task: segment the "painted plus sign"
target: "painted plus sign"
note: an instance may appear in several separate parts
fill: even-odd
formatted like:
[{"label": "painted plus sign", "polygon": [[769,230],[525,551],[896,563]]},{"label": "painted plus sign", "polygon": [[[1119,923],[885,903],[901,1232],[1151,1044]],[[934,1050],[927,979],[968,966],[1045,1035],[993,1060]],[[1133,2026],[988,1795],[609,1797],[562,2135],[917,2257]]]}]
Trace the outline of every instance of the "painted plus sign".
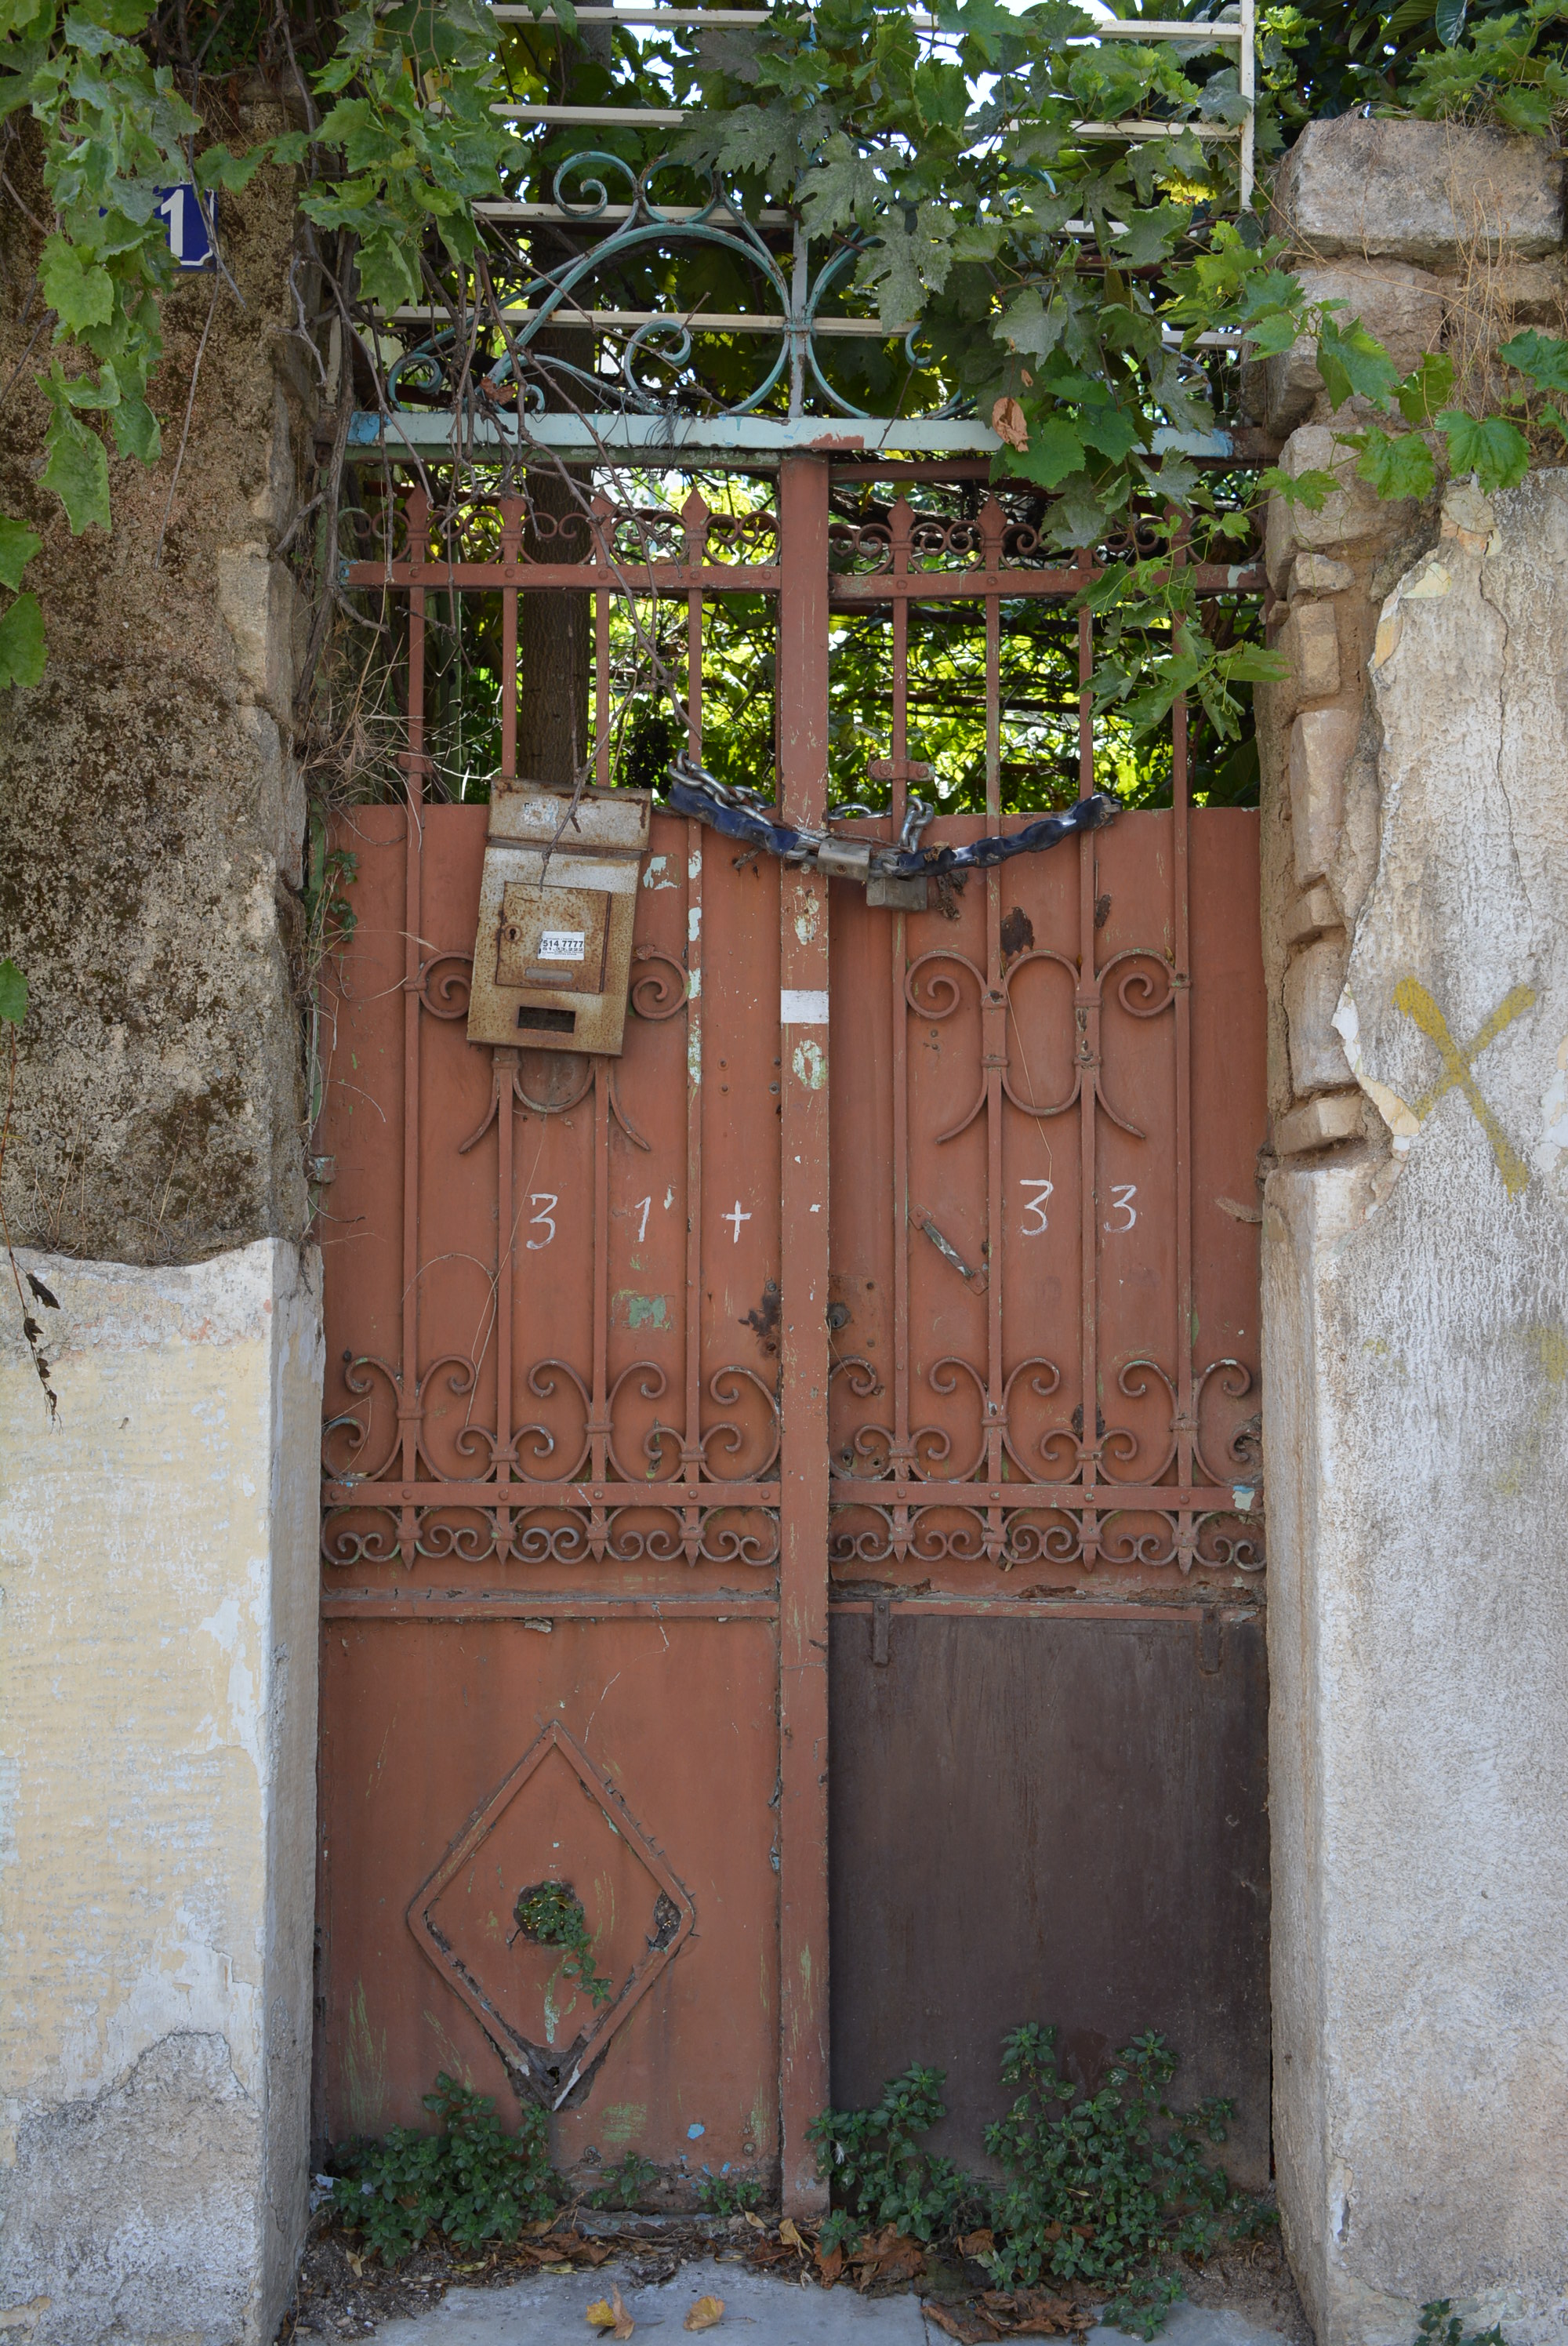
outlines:
[{"label": "painted plus sign", "polygon": [[732,1211],[720,1218],[731,1221],[734,1226],[734,1243],[738,1244],[741,1223],[753,1218],[751,1214],[742,1209],[738,1198]]}]

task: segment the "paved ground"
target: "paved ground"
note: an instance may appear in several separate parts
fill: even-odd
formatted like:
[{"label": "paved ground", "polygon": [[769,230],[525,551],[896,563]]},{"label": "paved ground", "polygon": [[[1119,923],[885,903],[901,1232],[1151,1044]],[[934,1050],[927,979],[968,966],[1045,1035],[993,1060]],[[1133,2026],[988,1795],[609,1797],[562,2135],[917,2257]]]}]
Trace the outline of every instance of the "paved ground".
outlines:
[{"label": "paved ground", "polygon": [[[698,2298],[710,2292],[724,2299],[726,2313],[711,2334],[717,2344],[728,2336],[754,2346],[947,2346],[941,2331],[926,2322],[914,2296],[866,2300],[845,2287],[826,2291],[750,2272],[736,2265],[704,2262],[685,2265],[673,2280],[657,2286],[638,2286],[615,2265],[570,2276],[540,2274],[506,2288],[453,2289],[427,2315],[391,2320],[377,2332],[378,2346],[584,2346],[597,2334],[586,2324],[586,2307],[618,2285],[639,2339],[660,2333],[670,2346],[685,2335],[686,2316]],[[1183,2304],[1174,2310],[1161,2335],[1160,2346],[1283,2346],[1283,2333],[1256,2325],[1232,2311]],[[1095,2346],[1120,2346],[1121,2333],[1104,2328],[1090,2334]]]}]

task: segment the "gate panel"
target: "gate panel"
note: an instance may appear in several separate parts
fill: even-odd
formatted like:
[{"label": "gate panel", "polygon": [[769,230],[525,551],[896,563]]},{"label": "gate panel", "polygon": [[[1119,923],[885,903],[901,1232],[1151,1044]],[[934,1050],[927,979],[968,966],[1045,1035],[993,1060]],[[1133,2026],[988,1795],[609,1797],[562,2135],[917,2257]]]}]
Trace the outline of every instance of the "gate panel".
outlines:
[{"label": "gate panel", "polygon": [[[913,782],[906,709],[911,608],[970,601],[984,627],[987,807],[927,834],[955,844],[999,828],[1005,598],[1067,605],[1082,584],[989,499],[972,521],[920,526],[901,497],[871,530],[832,518],[826,462],[786,461],[778,513],[718,523],[694,493],[674,525],[598,507],[572,563],[529,564],[516,499],[438,548],[418,496],[395,560],[350,565],[349,584],[407,598],[409,803],[344,815],[358,926],[324,999],[328,1419],[324,1443],[321,2136],[411,2122],[442,2066],[554,2108],[556,2159],[585,2172],[630,2150],[658,2162],[676,2198],[704,2163],[778,2171],[795,2211],[820,2197],[804,2129],[826,2099],[861,2099],[913,2059],[949,2066],[952,2146],[975,2157],[1007,2027],[1058,2019],[1084,2076],[1130,2027],[1163,2027],[1184,2055],[1185,2086],[1242,2101],[1237,2171],[1259,2173],[1268,2106],[1254,1158],[1264,1124],[1256,815],[1188,809],[1184,712],[1175,710],[1172,801],[1047,856],[1022,856],[906,913],[660,814],[640,886],[625,1056],[470,1047],[464,1029],[486,810],[428,802],[423,694],[425,597],[474,587],[502,602],[501,777],[514,776],[519,606],[538,592],[587,592],[596,621],[596,779],[610,780],[610,609],[616,595],[684,606],[687,749],[701,759],[704,598],[731,591],[779,597],[778,793],[789,821],[820,822],[830,760],[828,652],[835,615],[886,607],[892,668],[886,762],[894,831]],[[600,1998],[519,1911],[549,1882],[581,1901]],[[828,1846],[831,1846],[834,2051],[829,2072]],[[1079,783],[1095,771],[1086,694],[1078,709]],[[1094,655],[1087,616],[1065,622],[1085,680]]]},{"label": "gate panel", "polygon": [[1269,2180],[1269,2040],[1264,1627],[1261,1619],[1230,1624],[1204,1648],[1202,1625],[1126,1606],[1089,1618],[1044,1606],[1018,1618],[939,1616],[898,1606],[880,1662],[868,1618],[840,1616],[832,1624],[834,1795],[830,1874],[835,2103],[862,2106],[912,2060],[945,2069],[948,2116],[932,2143],[983,2169],[984,2129],[1012,2100],[998,2080],[1003,2035],[1025,2018],[1058,2022],[1068,2073],[1089,2085],[1133,2035],[1156,2027],[1178,2049],[1177,2102],[1229,2095],[1238,2105],[1225,2159],[1238,2182],[1260,2188]]},{"label": "gate panel", "polygon": [[[524,2037],[555,2055],[597,2028],[555,2123],[555,2157],[566,2168],[630,2148],[664,2165],[767,2164],[777,2151],[776,1884],[769,1859],[777,1760],[776,1648],[772,1624],[651,1616],[607,1621],[552,1612],[533,1620],[357,1618],[338,1608],[326,1622],[322,1683],[325,1892],[319,1919],[330,1956],[324,2125],[331,2137],[427,2122],[420,2100],[443,2068],[509,2100],[494,2046]],[[520,1892],[548,1877],[567,1882],[583,1902],[597,1972],[620,1986],[641,1969],[641,1993],[602,2010],[561,1969],[558,1953],[520,1941],[513,1911]],[[522,1783],[511,1780],[545,1735],[561,1731]]]}]

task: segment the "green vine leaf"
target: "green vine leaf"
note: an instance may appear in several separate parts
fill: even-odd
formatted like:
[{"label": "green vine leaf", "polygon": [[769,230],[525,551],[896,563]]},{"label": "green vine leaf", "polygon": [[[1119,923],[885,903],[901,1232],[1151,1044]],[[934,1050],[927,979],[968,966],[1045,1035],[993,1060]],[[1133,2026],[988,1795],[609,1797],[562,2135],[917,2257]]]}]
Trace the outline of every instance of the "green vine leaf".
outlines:
[{"label": "green vine leaf", "polygon": [[195,168],[195,183],[204,190],[219,189],[226,192],[237,192],[244,189],[268,158],[269,149],[265,143],[254,147],[238,157],[219,142],[205,149],[197,158]]},{"label": "green vine leaf", "polygon": [[1426,441],[1416,432],[1391,436],[1374,427],[1363,434],[1338,435],[1344,444],[1360,451],[1356,467],[1357,475],[1369,483],[1382,499],[1425,498],[1436,484],[1435,461]]},{"label": "green vine leaf", "polygon": [[53,380],[46,385],[54,402],[54,413],[45,439],[48,455],[42,484],[60,498],[73,534],[78,536],[94,525],[107,532],[111,527],[107,451],[97,435],[77,422],[64,398],[56,396],[56,385]]},{"label": "green vine leaf", "polygon": [[57,314],[62,332],[73,334],[88,326],[107,324],[115,307],[115,286],[107,268],[84,259],[80,251],[59,236],[51,236],[45,244],[38,274],[45,300]]},{"label": "green vine leaf", "polygon": [[1027,448],[1010,452],[1007,464],[1009,474],[1035,483],[1048,489],[1054,489],[1072,474],[1081,471],[1084,462],[1084,444],[1071,420],[1057,413],[1039,421],[1030,421]]},{"label": "green vine leaf", "polygon": [[1453,409],[1445,409],[1435,420],[1447,440],[1451,464],[1456,476],[1474,471],[1480,489],[1486,495],[1519,484],[1529,469],[1530,454],[1528,440],[1517,427],[1500,417],[1478,419]]},{"label": "green vine leaf", "polygon": [[133,395],[121,399],[113,410],[111,418],[117,453],[121,457],[134,457],[149,464],[157,461],[161,452],[161,431],[158,419],[142,398]]},{"label": "green vine leaf", "polygon": [[25,523],[7,516],[0,516],[0,585],[13,591],[18,588],[24,568],[42,545],[42,537]]},{"label": "green vine leaf", "polygon": [[1499,347],[1498,356],[1510,366],[1530,377],[1542,390],[1568,393],[1568,342],[1531,329],[1518,334]]},{"label": "green vine leaf", "polygon": [[820,160],[804,179],[800,193],[801,217],[809,234],[823,238],[852,225],[868,223],[889,191],[870,158],[862,158],[843,132],[836,132],[825,141]]},{"label": "green vine leaf", "polygon": [[1425,353],[1419,366],[1400,383],[1396,393],[1397,404],[1406,422],[1418,428],[1431,424],[1437,413],[1451,393],[1454,376],[1453,362],[1445,352]]},{"label": "green vine leaf", "polygon": [[[31,593],[20,594],[0,619],[0,689],[15,684],[29,688],[40,682],[45,672],[46,658],[43,617],[36,597]],[[0,1003],[0,1017],[13,1015]],[[0,965],[0,977],[13,964]],[[25,1008],[25,993],[23,989],[23,1015]]]},{"label": "green vine leaf", "polygon": [[25,1021],[28,1006],[28,989],[26,977],[14,960],[8,957],[0,961],[0,1021],[18,1025]]},{"label": "green vine leaf", "polygon": [[1356,317],[1349,320],[1342,331],[1332,317],[1324,317],[1319,332],[1317,359],[1331,404],[1339,408],[1357,394],[1380,405],[1386,405],[1401,378],[1381,342]]}]

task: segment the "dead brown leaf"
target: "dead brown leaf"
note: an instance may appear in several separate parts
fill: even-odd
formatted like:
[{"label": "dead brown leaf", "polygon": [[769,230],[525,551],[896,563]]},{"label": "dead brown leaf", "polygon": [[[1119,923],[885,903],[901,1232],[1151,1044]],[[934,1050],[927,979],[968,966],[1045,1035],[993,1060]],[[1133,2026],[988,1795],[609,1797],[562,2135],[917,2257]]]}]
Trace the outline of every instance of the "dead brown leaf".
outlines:
[{"label": "dead brown leaf", "polygon": [[857,2286],[863,2290],[873,2281],[893,2284],[912,2280],[924,2271],[927,2251],[922,2244],[901,2232],[891,2223],[856,2251],[851,2259],[857,2273]]},{"label": "dead brown leaf", "polygon": [[779,2228],[779,2239],[784,2245],[799,2249],[804,2254],[807,2250],[807,2245],[792,2219],[786,2217],[780,2220]]},{"label": "dead brown leaf", "polygon": [[841,2277],[847,2261],[842,2245],[837,2245],[826,2256],[819,2247],[816,2252],[820,2278],[822,2287],[831,2289]]},{"label": "dead brown leaf", "polygon": [[683,2326],[688,2331],[701,2331],[716,2327],[722,2319],[725,2309],[725,2300],[714,2295],[707,2294],[696,2300],[687,2316]]},{"label": "dead brown leaf", "polygon": [[1009,445],[1019,452],[1026,451],[1029,444],[1027,422],[1023,411],[1016,399],[1004,395],[994,402],[991,419],[993,431]]},{"label": "dead brown leaf", "polygon": [[972,2306],[961,2310],[942,2305],[934,2300],[921,2300],[921,2310],[926,2319],[949,2336],[960,2341],[962,2346],[988,2346],[1003,2335],[995,2324]]},{"label": "dead brown leaf", "polygon": [[982,2229],[961,2237],[958,2245],[964,2257],[978,2259],[992,2253],[994,2249],[994,2234],[990,2229]]},{"label": "dead brown leaf", "polygon": [[585,2318],[589,2324],[601,2331],[608,2331],[616,2341],[627,2340],[634,2334],[635,2323],[626,2307],[617,2285],[613,2287],[610,2300],[598,2300],[587,2307]]}]

